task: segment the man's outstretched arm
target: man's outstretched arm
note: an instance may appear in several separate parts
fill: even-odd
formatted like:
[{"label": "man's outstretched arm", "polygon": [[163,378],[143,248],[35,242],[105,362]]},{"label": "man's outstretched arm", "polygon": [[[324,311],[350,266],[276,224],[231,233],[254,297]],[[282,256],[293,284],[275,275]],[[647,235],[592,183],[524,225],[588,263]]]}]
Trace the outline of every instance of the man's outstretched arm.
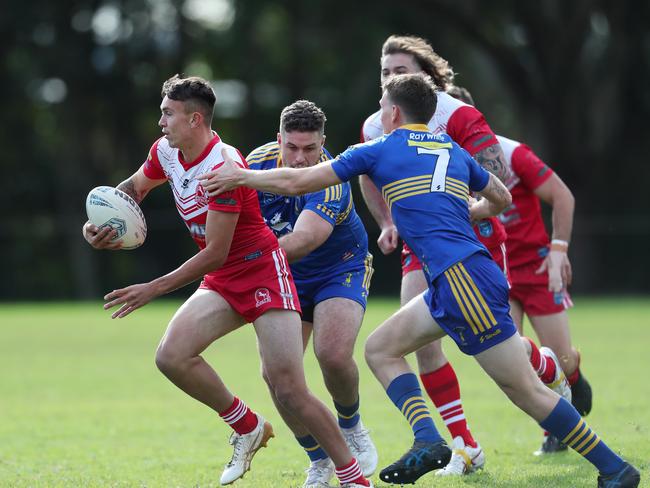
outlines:
[{"label": "man's outstretched arm", "polygon": [[277,168],[269,170],[251,170],[240,167],[224,150],[222,154],[224,158],[223,166],[197,177],[202,182],[202,186],[207,190],[210,196],[214,196],[241,186],[246,186],[261,191],[265,191],[285,195],[300,195],[317,191],[342,182],[332,168],[332,161],[323,162],[308,168]]}]

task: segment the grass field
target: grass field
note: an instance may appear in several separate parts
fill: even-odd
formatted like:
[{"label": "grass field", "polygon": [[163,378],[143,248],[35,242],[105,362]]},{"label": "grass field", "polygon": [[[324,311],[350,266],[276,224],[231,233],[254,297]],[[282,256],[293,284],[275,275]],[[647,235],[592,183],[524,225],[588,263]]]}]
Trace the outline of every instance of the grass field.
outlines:
[{"label": "grass field", "polygon": [[[153,358],[156,345],[178,303],[159,301],[120,321],[111,321],[99,303],[0,305],[0,487],[216,487],[222,469],[230,457],[229,430],[216,415],[175,388],[156,369]],[[579,299],[571,313],[573,339],[583,352],[583,369],[595,392],[594,408],[588,420],[593,428],[613,447],[642,470],[642,486],[650,486],[650,367],[650,299]],[[462,479],[441,479],[428,475],[417,486],[466,487],[595,487],[596,471],[573,451],[539,459],[531,455],[541,441],[541,429],[510,404],[469,357],[462,356],[448,339],[444,346],[460,378],[465,407],[473,432],[487,452],[486,470]],[[253,331],[248,325],[211,347],[205,355],[234,392],[273,422],[277,437],[255,457],[252,471],[234,485],[239,488],[301,486],[307,460],[273,408],[260,375]],[[380,467],[394,461],[411,444],[410,429],[369,372],[362,358],[362,341],[397,305],[393,300],[372,299],[356,352],[361,372],[362,415],[380,452]],[[330,404],[310,350],[306,358],[308,381],[314,391]],[[374,478],[376,486],[386,486]]]}]

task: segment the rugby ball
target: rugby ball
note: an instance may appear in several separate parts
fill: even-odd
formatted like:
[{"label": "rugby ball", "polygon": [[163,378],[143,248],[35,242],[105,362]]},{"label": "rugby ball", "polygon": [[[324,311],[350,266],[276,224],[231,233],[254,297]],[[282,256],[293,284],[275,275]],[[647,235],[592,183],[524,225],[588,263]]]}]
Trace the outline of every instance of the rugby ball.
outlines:
[{"label": "rugby ball", "polygon": [[116,230],[117,234],[113,241],[122,241],[121,249],[128,250],[134,249],[143,244],[147,234],[147,227],[145,217],[139,206],[129,195],[118,189],[108,186],[99,186],[90,191],[86,200],[86,210],[89,221],[101,229],[108,226]]}]

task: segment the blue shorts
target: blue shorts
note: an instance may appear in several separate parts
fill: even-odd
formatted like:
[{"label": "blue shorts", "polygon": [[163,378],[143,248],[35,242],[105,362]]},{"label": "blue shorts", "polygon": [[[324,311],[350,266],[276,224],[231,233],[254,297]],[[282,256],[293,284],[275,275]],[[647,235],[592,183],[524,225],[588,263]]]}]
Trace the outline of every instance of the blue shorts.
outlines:
[{"label": "blue shorts", "polygon": [[302,310],[302,321],[313,322],[313,314],[314,308],[318,303],[331,298],[345,298],[358,302],[365,309],[373,270],[372,265],[372,256],[369,252],[364,260],[360,260],[356,265],[349,263],[339,271],[335,270],[322,273],[322,274],[306,278],[294,275],[294,279]]},{"label": "blue shorts", "polygon": [[502,270],[487,254],[476,253],[447,269],[444,273],[435,278],[423,296],[432,316],[439,325],[456,343],[461,351],[469,355],[475,355],[511,337],[517,331],[509,313],[510,309],[508,300],[509,290],[508,283]]}]

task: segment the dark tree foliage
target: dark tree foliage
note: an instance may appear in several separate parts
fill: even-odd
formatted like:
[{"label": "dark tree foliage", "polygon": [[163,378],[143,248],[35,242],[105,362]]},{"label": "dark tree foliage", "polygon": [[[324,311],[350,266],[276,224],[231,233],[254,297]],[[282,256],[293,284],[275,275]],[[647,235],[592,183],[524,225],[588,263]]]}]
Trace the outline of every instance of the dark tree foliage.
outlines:
[{"label": "dark tree foliage", "polygon": [[[650,18],[650,6],[643,2],[573,1],[550,0],[545,2],[421,0],[399,4],[362,0],[352,5],[341,1],[129,0],[105,2],[86,0],[59,2],[5,0],[0,18],[1,125],[2,167],[6,180],[2,194],[3,223],[0,234],[5,274],[0,290],[1,299],[99,298],[108,290],[152,278],[175,268],[196,250],[175,210],[169,190],[163,186],[142,202],[149,226],[148,240],[140,250],[113,253],[92,251],[80,234],[85,217],[84,200],[89,188],[105,184],[116,185],[137,170],[157,136],[161,83],[176,72],[201,75],[216,81],[218,112],[213,125],[223,138],[244,152],[275,138],[281,108],[298,98],[310,98],[327,112],[328,147],[334,154],[357,142],[362,121],[379,106],[379,47],[392,32],[424,36],[456,68],[457,83],[468,88],[496,132],[529,143],[567,182],[577,197],[576,227],[571,253],[576,275],[575,290],[595,292],[648,292],[646,277],[650,206],[641,185],[650,180],[650,173],[643,154],[650,112],[650,35],[644,19]],[[374,293],[396,293],[398,256],[383,257],[375,247]],[[357,193],[356,202],[373,243],[378,232]]]}]

